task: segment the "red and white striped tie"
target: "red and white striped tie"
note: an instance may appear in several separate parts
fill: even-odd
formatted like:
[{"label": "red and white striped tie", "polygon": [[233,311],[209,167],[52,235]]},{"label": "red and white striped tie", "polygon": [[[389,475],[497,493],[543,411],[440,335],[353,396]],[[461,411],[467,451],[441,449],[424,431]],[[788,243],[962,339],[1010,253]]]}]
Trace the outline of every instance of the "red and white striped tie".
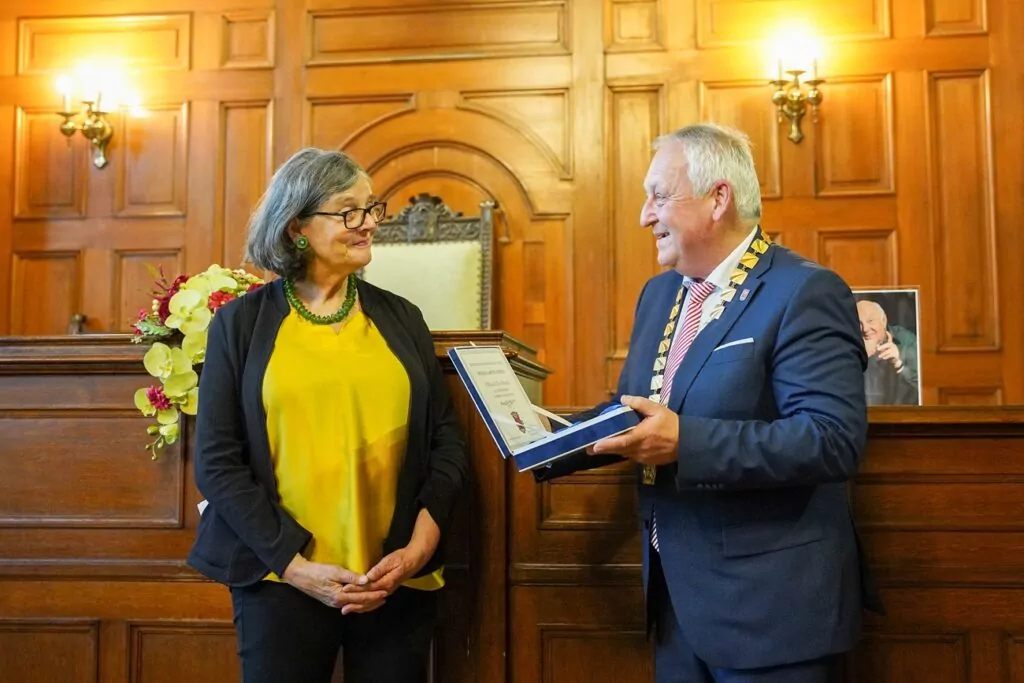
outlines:
[{"label": "red and white striped tie", "polygon": [[[703,303],[715,289],[715,285],[707,280],[691,284],[681,328],[675,336],[669,355],[664,376],[664,381],[660,396],[663,405],[668,403],[674,377],[689,347],[699,332],[702,313]],[[652,510],[651,544],[656,552],[660,552],[657,533],[656,516]]]},{"label": "red and white striped tie", "polygon": [[715,289],[715,285],[709,281],[693,282],[690,287],[684,316],[681,323],[681,328],[675,336],[667,361],[663,387],[660,395],[662,404],[668,404],[673,379],[689,347],[699,332],[703,303]]}]

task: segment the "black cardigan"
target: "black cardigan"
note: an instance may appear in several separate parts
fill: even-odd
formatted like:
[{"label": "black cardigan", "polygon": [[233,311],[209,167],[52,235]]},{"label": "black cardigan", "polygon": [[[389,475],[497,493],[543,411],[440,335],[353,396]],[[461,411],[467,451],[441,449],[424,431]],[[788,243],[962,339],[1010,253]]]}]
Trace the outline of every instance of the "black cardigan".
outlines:
[{"label": "black cardigan", "polygon": [[[302,552],[313,537],[281,507],[270,453],[261,388],[279,327],[290,310],[279,279],[221,307],[212,320],[199,385],[199,407],[195,422],[195,477],[197,488],[210,503],[202,515],[187,563],[210,579],[231,586],[252,585],[272,571],[280,577],[296,554]],[[405,299],[360,280],[357,287],[361,305],[408,373],[410,388],[407,447],[397,485],[396,508],[381,551],[383,556],[409,543],[419,509],[426,508],[445,536],[453,506],[467,475],[466,445],[434,350],[432,337],[419,309]],[[442,564],[441,552],[436,553],[418,575],[430,573]]]}]

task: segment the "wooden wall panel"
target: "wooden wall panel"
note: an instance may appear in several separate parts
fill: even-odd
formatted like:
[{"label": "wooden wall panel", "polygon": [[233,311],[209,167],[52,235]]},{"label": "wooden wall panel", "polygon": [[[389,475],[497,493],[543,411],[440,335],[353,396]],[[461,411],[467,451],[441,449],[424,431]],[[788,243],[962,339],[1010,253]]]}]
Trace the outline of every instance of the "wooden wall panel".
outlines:
[{"label": "wooden wall panel", "polygon": [[109,61],[127,69],[164,70],[187,70],[190,65],[190,15],[185,12],[162,15],[140,15],[136,16],[28,18],[19,22],[19,54],[18,73],[25,75],[50,74],[68,69],[83,60]]},{"label": "wooden wall panel", "polygon": [[15,148],[15,218],[84,218],[86,210],[86,156],[81,149],[69,144],[58,128],[62,119],[50,110],[18,108]]},{"label": "wooden wall panel", "polygon": [[895,232],[890,229],[823,229],[818,232],[818,248],[815,257],[818,261],[834,270],[853,287],[885,287],[897,284],[897,260],[895,238]]},{"label": "wooden wall panel", "polygon": [[13,267],[13,285],[11,289],[11,332],[15,335],[39,335],[66,334],[72,314],[82,311],[83,286],[81,254],[77,252],[24,252],[14,254]]},{"label": "wooden wall panel", "polygon": [[818,131],[819,143],[816,147],[817,192],[819,196],[886,194],[894,192],[893,127],[891,77],[887,76],[849,79],[831,79],[828,85],[829,112],[822,117]]},{"label": "wooden wall panel", "polygon": [[936,37],[941,36],[982,34],[987,31],[987,4],[985,0],[924,0],[925,16],[925,29],[928,36]]},{"label": "wooden wall panel", "polygon": [[[995,227],[993,213],[992,145],[989,97],[989,79],[986,71],[931,73],[928,77],[928,121],[932,224],[935,257],[938,262],[934,272],[939,307],[938,324],[938,347],[943,351],[997,350],[1000,345],[998,311],[999,287],[995,256]],[[954,278],[942,274],[955,273]]]},{"label": "wooden wall panel", "polygon": [[[858,486],[856,492],[858,509],[863,509],[859,517],[865,529],[883,528],[944,529],[954,528],[959,531],[981,531],[994,529],[1024,531],[1020,520],[1024,519],[1024,502],[1021,498],[1022,486],[1001,481],[979,482],[968,476],[941,482],[917,482],[889,478],[883,484],[867,480]],[[948,495],[954,492],[964,503],[952,512],[948,506]]]},{"label": "wooden wall panel", "polygon": [[464,92],[459,108],[474,110],[503,122],[528,139],[546,155],[550,157],[552,166],[559,170],[561,179],[573,178],[573,154],[571,146],[572,123],[570,116],[572,112],[569,91],[565,88],[539,91]]},{"label": "wooden wall panel", "polygon": [[879,634],[867,636],[865,653],[857,657],[853,666],[851,680],[884,683],[966,683],[970,680],[968,667],[969,653],[966,634]]},{"label": "wooden wall panel", "polygon": [[1010,683],[1020,683],[1024,682],[1024,637],[1016,636],[1005,637],[1004,645],[1005,647],[1005,654],[1008,661],[1008,668],[1010,673],[1009,678]]},{"label": "wooden wall panel", "polygon": [[18,681],[45,681],[49,683],[91,683],[98,680],[99,625],[95,622],[82,620],[24,621],[0,619],[0,680],[13,682]]},{"label": "wooden wall panel", "polygon": [[663,0],[607,0],[605,18],[605,47],[607,52],[627,52],[659,49],[663,47],[664,4]]},{"label": "wooden wall panel", "polygon": [[889,0],[851,0],[842,3],[826,4],[813,2],[799,3],[799,10],[795,11],[794,4],[786,0],[701,0],[697,3],[698,31],[698,44],[704,48],[736,44],[750,44],[760,42],[766,32],[782,32],[794,21],[812,25],[828,35],[846,38],[884,38],[890,35],[890,14]]},{"label": "wooden wall panel", "polygon": [[650,230],[641,227],[641,211],[645,198],[642,184],[650,160],[652,143],[665,127],[665,92],[660,85],[611,87],[608,95],[612,145],[608,156],[609,172],[610,223],[612,254],[609,265],[613,296],[612,341],[606,369],[605,387],[613,392],[628,349],[637,297],[647,279],[660,271]]},{"label": "wooden wall panel", "polygon": [[188,169],[188,103],[176,105],[149,105],[144,116],[128,116],[124,118],[123,134],[119,141],[122,151],[116,164],[115,213],[120,217],[169,216],[185,216]]},{"label": "wooden wall panel", "polygon": [[640,683],[653,680],[652,647],[645,634],[642,596],[637,588],[618,589],[611,593],[599,588],[558,589],[551,587],[523,587],[513,589],[511,596],[511,612],[516,640],[510,659],[510,683],[589,681],[615,681],[619,683]]},{"label": "wooden wall panel", "polygon": [[242,264],[249,217],[263,193],[272,174],[272,111],[270,102],[231,102],[222,104],[220,125],[219,194],[218,209],[215,221],[215,230],[220,236],[220,262],[227,267],[236,267]]},{"label": "wooden wall panel", "polygon": [[641,550],[639,526],[634,516],[636,508],[636,473],[630,465],[623,464],[598,471],[580,474],[560,482],[538,485],[529,477],[515,477],[511,483],[513,515],[510,520],[510,575],[514,583],[523,585],[552,582],[569,585],[629,581],[638,570]]},{"label": "wooden wall panel", "polygon": [[539,530],[577,530],[600,529],[629,532],[634,530],[637,510],[636,502],[630,495],[622,495],[628,491],[628,487],[635,484],[635,475],[625,468],[604,468],[552,483],[536,490],[541,502]]},{"label": "wooden wall panel", "polygon": [[241,673],[236,652],[237,643],[234,629],[230,624],[185,622],[167,623],[132,623],[129,627],[130,651],[130,683],[179,683],[186,680],[192,683],[221,683],[239,678]]},{"label": "wooden wall panel", "polygon": [[[184,478],[182,461],[177,448],[172,448],[155,464],[141,450],[139,435],[146,436],[143,424],[134,412],[123,415],[113,413],[102,419],[89,416],[36,418],[16,412],[0,418],[0,437],[6,445],[0,459],[7,475],[0,480],[0,526],[38,526],[135,528],[146,527],[175,527],[181,525]],[[74,444],[75,458],[68,459],[64,448],[54,449],[47,447],[50,443]],[[124,454],[124,463],[113,470],[109,466],[110,453]],[[118,501],[117,512],[110,511],[113,498]]]},{"label": "wooden wall panel", "polygon": [[274,14],[272,9],[225,12],[221,17],[221,44],[220,67],[230,69],[250,69],[273,68],[274,64],[275,35]]},{"label": "wooden wall panel", "polygon": [[[310,65],[333,64],[391,59],[458,58],[519,54],[527,55],[568,53],[566,0],[529,0],[505,7],[491,4],[448,6],[410,6],[378,12],[361,8],[312,12],[310,19]],[[383,23],[389,24],[391,30],[379,30]]]},{"label": "wooden wall panel", "polygon": [[939,386],[938,391],[938,404],[943,405],[1001,405],[1003,401],[1002,387],[947,387]]}]

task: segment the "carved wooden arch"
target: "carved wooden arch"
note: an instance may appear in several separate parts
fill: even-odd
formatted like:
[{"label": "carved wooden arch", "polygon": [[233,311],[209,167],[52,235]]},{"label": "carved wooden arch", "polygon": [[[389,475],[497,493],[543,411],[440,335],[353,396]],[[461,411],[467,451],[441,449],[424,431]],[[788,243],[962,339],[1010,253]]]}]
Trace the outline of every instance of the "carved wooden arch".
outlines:
[{"label": "carved wooden arch", "polygon": [[550,150],[535,140],[491,116],[469,110],[451,109],[431,109],[427,110],[408,110],[380,117],[376,122],[364,126],[346,139],[341,148],[363,164],[372,175],[385,164],[414,150],[424,148],[461,148],[505,169],[520,187],[533,215],[569,215],[572,205],[572,184],[564,179],[557,163],[552,162]]},{"label": "carved wooden arch", "polygon": [[[496,203],[495,230],[495,242],[507,244],[517,238],[522,231],[520,227],[531,222],[556,220],[563,221],[568,218],[569,212],[539,212],[522,180],[497,159],[483,151],[467,145],[443,140],[433,140],[410,145],[387,152],[365,167],[373,180],[375,193],[383,199],[389,200],[389,213],[398,210],[405,202],[408,191],[403,188],[416,181],[436,180],[440,184],[451,182],[469,187],[479,192],[481,199],[490,199]],[[548,197],[557,196],[557,189],[543,195],[547,203],[556,203]],[[443,201],[448,201],[443,192],[438,191]]]}]

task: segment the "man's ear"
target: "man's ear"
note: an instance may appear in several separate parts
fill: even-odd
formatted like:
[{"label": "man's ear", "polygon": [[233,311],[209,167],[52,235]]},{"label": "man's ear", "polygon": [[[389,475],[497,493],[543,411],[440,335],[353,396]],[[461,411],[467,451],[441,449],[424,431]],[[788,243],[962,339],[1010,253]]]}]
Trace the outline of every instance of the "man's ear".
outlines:
[{"label": "man's ear", "polygon": [[721,221],[729,207],[733,201],[733,194],[731,186],[727,181],[719,181],[713,187],[710,195],[714,202],[712,217],[714,221]]}]

